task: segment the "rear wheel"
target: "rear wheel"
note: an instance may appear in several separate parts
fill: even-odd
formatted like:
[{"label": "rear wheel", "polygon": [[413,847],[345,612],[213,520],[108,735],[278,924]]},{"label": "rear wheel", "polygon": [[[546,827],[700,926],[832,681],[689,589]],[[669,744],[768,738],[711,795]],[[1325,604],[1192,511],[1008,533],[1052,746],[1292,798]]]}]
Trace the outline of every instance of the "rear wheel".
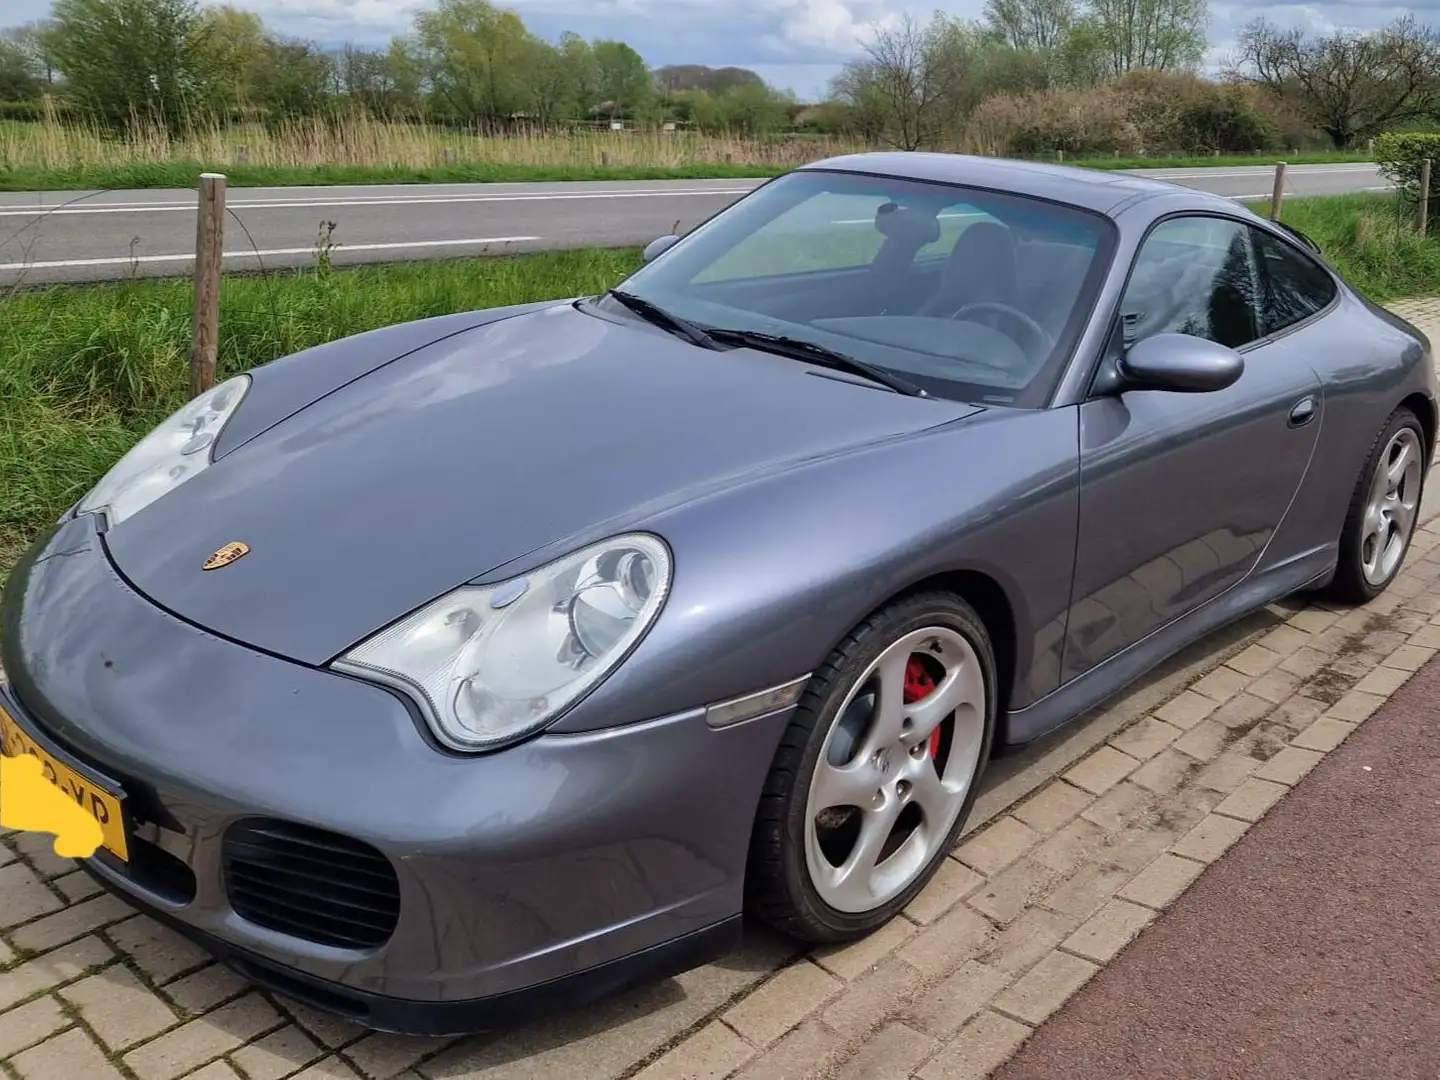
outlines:
[{"label": "rear wheel", "polygon": [[1417,522],[1427,464],[1424,458],[1425,440],[1422,427],[1412,410],[1402,406],[1394,412],[1378,435],[1354,491],[1342,534],[1336,575],[1328,591],[1333,598],[1348,603],[1363,603],[1377,596],[1389,586],[1401,568]]},{"label": "rear wheel", "polygon": [[995,656],[986,629],[970,605],[949,593],[927,593],[896,601],[857,627],[814,676],[781,743],[764,790],[753,836],[747,884],[751,911],[782,931],[812,943],[839,942],[863,936],[887,922],[924,887],[952,846],[971,808],[993,737],[996,707]]}]

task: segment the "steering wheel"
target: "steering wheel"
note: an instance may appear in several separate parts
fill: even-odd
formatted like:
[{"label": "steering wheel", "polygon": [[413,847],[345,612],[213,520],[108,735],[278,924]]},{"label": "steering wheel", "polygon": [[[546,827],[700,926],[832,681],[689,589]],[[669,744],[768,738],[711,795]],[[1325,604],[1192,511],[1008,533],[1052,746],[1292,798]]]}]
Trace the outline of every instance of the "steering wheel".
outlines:
[{"label": "steering wheel", "polygon": [[966,313],[976,311],[989,311],[1010,317],[1023,332],[1022,336],[1029,338],[1034,349],[1027,349],[1025,342],[1021,341],[1014,335],[1002,330],[1033,358],[1045,356],[1054,348],[1053,338],[1030,316],[1014,307],[999,301],[978,301],[963,305],[951,315],[951,319],[958,320]]}]

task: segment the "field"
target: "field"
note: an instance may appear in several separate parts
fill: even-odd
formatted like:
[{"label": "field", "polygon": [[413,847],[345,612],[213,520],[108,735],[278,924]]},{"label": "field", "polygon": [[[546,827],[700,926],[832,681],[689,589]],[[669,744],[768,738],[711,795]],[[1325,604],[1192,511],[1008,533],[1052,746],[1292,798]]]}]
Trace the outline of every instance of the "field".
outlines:
[{"label": "field", "polygon": [[[141,435],[184,400],[191,299],[190,286],[182,281],[136,281],[82,288],[64,287],[20,293],[0,301],[0,583],[22,544],[74,501]],[[336,270],[324,268],[269,277],[233,277],[225,281],[222,297],[221,377],[326,340],[399,321],[464,310],[593,293],[616,282],[639,263],[638,250],[591,250]],[[1314,237],[1342,271],[1377,301],[1440,291],[1440,239],[1417,238],[1384,195],[1289,201],[1284,219]]]},{"label": "field", "polygon": [[[312,120],[289,123],[276,130],[201,127],[175,138],[156,128],[138,128],[121,137],[80,124],[0,122],[0,190],[70,190],[190,187],[206,168],[225,172],[232,186],[431,182],[506,182],[605,179],[695,179],[769,175],[823,157],[877,148],[860,140],[803,135],[750,138],[689,133],[594,131],[488,136],[358,118],[335,122]],[[1104,158],[1075,163],[1107,168],[1271,163],[1279,154],[1261,156]],[[1303,154],[1286,157],[1295,163],[1365,160],[1363,155]]]}]

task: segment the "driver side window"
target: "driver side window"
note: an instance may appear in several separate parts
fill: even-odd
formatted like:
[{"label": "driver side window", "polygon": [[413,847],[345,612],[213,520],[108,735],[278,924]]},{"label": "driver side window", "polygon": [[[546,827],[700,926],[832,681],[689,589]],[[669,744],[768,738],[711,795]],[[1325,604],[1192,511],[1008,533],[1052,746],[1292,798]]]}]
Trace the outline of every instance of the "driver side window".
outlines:
[{"label": "driver side window", "polygon": [[1139,251],[1120,307],[1127,345],[1159,333],[1181,333],[1205,338],[1235,349],[1263,337],[1263,325],[1259,315],[1261,294],[1248,227],[1225,218],[1196,216],[1167,220],[1152,231]]}]

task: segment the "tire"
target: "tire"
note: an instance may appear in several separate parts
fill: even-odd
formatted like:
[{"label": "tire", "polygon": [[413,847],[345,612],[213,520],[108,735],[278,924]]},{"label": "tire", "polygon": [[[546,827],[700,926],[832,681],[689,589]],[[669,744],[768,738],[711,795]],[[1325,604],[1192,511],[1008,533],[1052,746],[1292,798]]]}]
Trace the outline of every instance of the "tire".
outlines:
[{"label": "tire", "polygon": [[[1364,604],[1386,590],[1403,565],[1418,518],[1428,464],[1425,458],[1425,434],[1417,417],[1408,407],[1400,407],[1390,416],[1372,444],[1351,498],[1341,536],[1336,574],[1325,592],[1331,599],[1348,604]],[[1383,474],[1396,465],[1399,454],[1408,452],[1414,460],[1402,470],[1398,486]],[[1383,518],[1385,533],[1377,534],[1375,513],[1382,504],[1391,508]]]},{"label": "tire", "polygon": [[996,664],[989,633],[972,607],[954,594],[928,591],[891,602],[851,632],[812,677],[779,746],[761,796],[749,854],[745,903],[750,913],[784,933],[808,943],[829,944],[862,938],[887,922],[922,890],[953,846],[971,810],[993,743],[997,709]]}]

